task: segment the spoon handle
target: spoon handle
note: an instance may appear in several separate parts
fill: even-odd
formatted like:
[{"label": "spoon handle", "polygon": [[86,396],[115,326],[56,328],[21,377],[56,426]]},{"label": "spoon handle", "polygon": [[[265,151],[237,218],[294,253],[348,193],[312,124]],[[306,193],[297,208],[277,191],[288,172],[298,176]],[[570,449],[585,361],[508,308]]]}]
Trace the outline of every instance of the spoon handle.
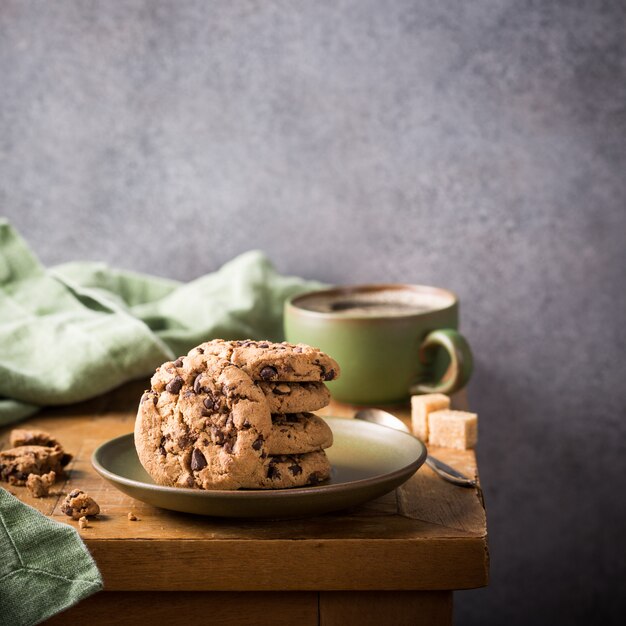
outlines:
[{"label": "spoon handle", "polygon": [[468,478],[463,474],[436,458],[428,454],[425,463],[443,479],[456,485],[466,487],[476,487],[476,480]]},{"label": "spoon handle", "polygon": [[[385,411],[378,409],[371,408],[358,410],[354,415],[355,419],[366,421],[405,432],[411,434],[407,426],[399,419],[395,416]],[[425,462],[436,473],[443,479],[458,486],[467,487],[476,487],[476,480],[467,477],[458,471],[434,457],[428,455]]]}]

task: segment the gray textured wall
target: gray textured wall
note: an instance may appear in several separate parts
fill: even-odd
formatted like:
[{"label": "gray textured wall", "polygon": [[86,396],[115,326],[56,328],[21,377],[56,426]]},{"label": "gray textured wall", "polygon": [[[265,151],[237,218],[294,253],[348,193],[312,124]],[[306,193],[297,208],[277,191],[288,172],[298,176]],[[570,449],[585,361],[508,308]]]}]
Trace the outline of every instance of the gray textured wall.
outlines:
[{"label": "gray textured wall", "polygon": [[477,368],[470,397],[481,418],[480,464],[487,493],[493,580],[489,589],[458,594],[458,624],[543,624],[615,621],[625,602],[614,593],[626,577],[623,533],[626,517],[623,482],[613,478],[625,470],[626,228],[626,45],[624,4],[498,0],[464,1],[210,2],[194,1],[40,2],[0,1],[0,210],[18,226],[47,264],[84,258],[188,280],[253,247],[267,250],[281,270],[335,282],[393,280],[438,284],[457,290],[463,301],[463,326],[476,352]]}]

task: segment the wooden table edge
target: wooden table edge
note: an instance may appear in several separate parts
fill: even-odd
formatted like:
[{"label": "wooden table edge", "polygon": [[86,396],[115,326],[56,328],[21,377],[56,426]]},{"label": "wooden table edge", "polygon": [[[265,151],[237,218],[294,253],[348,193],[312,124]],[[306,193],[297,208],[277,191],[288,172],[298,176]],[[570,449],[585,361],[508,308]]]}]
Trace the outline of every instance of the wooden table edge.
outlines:
[{"label": "wooden table edge", "polygon": [[[487,535],[480,537],[455,537],[422,539],[382,539],[362,541],[336,540],[218,540],[198,540],[110,539],[85,541],[103,576],[106,590],[143,591],[239,591],[422,590],[454,590],[479,588],[488,585],[489,569]],[[254,557],[250,558],[249,543],[254,543]],[[284,567],[281,563],[297,563],[297,567]]]}]

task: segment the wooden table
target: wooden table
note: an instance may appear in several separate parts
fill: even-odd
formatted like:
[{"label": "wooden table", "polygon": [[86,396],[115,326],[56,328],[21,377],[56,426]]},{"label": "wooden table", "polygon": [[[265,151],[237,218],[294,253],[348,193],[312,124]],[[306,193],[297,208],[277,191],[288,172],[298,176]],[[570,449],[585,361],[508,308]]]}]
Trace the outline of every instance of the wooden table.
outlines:
[{"label": "wooden table", "polygon": [[[105,590],[46,623],[133,624],[225,624],[320,625],[451,624],[453,591],[487,585],[489,564],[485,513],[481,489],[464,489],[444,482],[425,466],[398,490],[365,505],[348,510],[300,520],[262,521],[212,519],[158,509],[127,497],[96,475],[89,460],[94,449],[106,439],[132,431],[136,405],[146,383],[139,381],[81,405],[46,410],[25,423],[51,432],[75,455],[67,482],[57,484],[52,497],[34,500],[25,488],[9,487],[19,498],[60,522],[79,526],[60,512],[61,499],[74,487],[89,492],[99,503],[103,513],[86,528],[79,531],[98,564],[105,582]],[[477,475],[475,452],[431,448],[432,453],[469,475]],[[334,404],[320,413],[352,415],[353,408]],[[0,443],[5,445],[10,428],[0,429]],[[139,521],[129,521],[127,513],[133,512]],[[400,414],[406,420],[409,414],[406,407]]]}]

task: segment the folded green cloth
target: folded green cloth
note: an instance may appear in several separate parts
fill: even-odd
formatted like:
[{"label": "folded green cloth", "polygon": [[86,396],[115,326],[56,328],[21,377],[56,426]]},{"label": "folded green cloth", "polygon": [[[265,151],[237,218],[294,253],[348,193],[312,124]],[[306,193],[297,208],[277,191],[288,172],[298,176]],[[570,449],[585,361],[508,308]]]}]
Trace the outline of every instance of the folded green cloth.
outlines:
[{"label": "folded green cloth", "polygon": [[0,220],[0,425],[11,423],[32,414],[45,405],[73,403],[101,394],[129,380],[148,375],[160,364],[184,353],[200,342],[213,338],[251,338],[277,340],[282,339],[282,308],[285,299],[294,294],[319,287],[320,283],[279,275],[261,252],[255,251],[243,254],[213,273],[186,284],[114,269],[100,263],[70,263],[47,270],[40,264],[23,240],[5,220]]},{"label": "folded green cloth", "polygon": [[0,624],[23,626],[35,624],[72,605],[84,598],[102,589],[102,579],[93,559],[74,528],[49,519],[0,488]]},{"label": "folded green cloth", "polygon": [[[149,375],[159,364],[189,351],[194,345],[215,337],[282,340],[282,305],[289,296],[323,286],[319,283],[278,275],[262,252],[246,252],[217,271],[186,284],[114,269],[99,263],[71,263],[46,270],[7,221],[0,219],[0,426],[21,420],[46,405],[74,403],[103,393],[129,380]],[[98,571],[76,532],[68,526],[54,522],[0,489],[0,622],[14,625],[34,624],[66,608],[102,587]]]}]

